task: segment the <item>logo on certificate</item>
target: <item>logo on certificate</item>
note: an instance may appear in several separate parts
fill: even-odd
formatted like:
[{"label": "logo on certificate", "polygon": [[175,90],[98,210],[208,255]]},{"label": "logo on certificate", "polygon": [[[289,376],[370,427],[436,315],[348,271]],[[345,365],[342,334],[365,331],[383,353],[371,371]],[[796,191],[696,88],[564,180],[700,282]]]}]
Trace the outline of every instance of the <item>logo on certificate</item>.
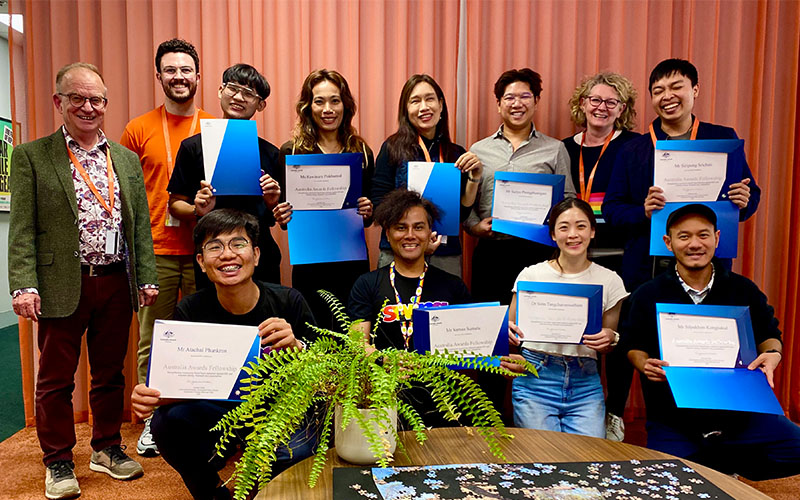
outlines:
[{"label": "logo on certificate", "polygon": [[171,330],[165,330],[162,335],[162,338],[166,340],[172,340],[175,335],[175,333]]},{"label": "logo on certificate", "polygon": [[662,153],[660,158],[663,160],[670,160],[671,158],[670,152],[666,151],[662,152]]}]

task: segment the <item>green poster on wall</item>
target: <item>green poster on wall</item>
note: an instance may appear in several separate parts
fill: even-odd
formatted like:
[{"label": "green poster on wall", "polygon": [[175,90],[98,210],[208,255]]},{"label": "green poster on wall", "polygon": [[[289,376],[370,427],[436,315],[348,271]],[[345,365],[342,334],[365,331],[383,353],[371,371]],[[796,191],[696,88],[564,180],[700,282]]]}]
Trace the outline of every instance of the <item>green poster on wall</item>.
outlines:
[{"label": "green poster on wall", "polygon": [[0,143],[0,211],[10,211],[10,204],[11,196],[9,183],[10,177],[10,159],[13,148],[13,131],[11,121],[4,118],[0,118],[0,133],[2,133]]}]

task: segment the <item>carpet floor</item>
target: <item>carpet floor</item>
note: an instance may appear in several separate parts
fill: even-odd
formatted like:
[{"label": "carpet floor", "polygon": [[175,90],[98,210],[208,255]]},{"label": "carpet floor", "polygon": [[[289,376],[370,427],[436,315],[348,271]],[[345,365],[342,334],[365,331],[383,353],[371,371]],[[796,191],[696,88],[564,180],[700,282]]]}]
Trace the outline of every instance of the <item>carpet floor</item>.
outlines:
[{"label": "carpet floor", "polygon": [[[81,500],[192,500],[179,476],[161,457],[150,458],[138,457],[135,452],[135,444],[143,425],[139,424],[123,424],[122,431],[123,442],[132,451],[131,456],[136,458],[143,466],[145,473],[143,477],[127,482],[115,480],[104,474],[90,471],[88,466],[91,452],[89,446],[91,430],[87,423],[76,424],[76,432],[78,444],[74,450],[77,476],[82,490]],[[40,500],[44,498],[44,480],[45,470],[41,460],[41,453],[34,428],[26,428],[0,443],[0,470],[4,472],[0,477],[0,500]],[[760,482],[742,481],[776,500],[797,500],[800,496],[800,475],[787,478]],[[639,422],[630,422],[626,441],[637,441]],[[232,463],[220,475],[226,478],[232,471]]]}]

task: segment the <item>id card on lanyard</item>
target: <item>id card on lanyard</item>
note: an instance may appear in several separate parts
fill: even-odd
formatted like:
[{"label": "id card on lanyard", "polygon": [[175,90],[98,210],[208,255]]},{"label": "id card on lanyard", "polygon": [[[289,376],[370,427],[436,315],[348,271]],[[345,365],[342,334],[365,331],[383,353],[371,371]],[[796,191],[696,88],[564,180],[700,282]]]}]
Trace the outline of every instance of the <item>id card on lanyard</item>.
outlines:
[{"label": "id card on lanyard", "polygon": [[[113,165],[110,153],[110,146],[106,147],[106,161],[108,191],[108,203],[103,197],[91,179],[83,166],[71,150],[67,149],[68,154],[72,163],[104,210],[108,213],[111,221],[113,222],[113,207],[115,202]],[[105,247],[104,252],[108,255],[115,255],[119,252],[121,235],[118,228],[108,227],[105,230]]]},{"label": "id card on lanyard", "polygon": [[[165,107],[161,107],[163,136],[165,144],[167,165],[167,182],[168,184],[174,169],[174,162],[171,145],[169,127]],[[166,227],[176,227],[180,226],[180,220],[172,216],[169,210],[169,201],[167,201],[165,224]],[[198,123],[199,113],[199,109],[195,109],[188,137],[195,135]]]}]

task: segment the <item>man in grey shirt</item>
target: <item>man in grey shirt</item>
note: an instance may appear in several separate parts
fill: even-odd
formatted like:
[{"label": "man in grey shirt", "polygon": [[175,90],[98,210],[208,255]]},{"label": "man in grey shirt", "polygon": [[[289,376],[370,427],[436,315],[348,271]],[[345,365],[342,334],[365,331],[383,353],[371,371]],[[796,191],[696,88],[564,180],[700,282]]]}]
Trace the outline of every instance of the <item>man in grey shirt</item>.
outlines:
[{"label": "man in grey shirt", "polygon": [[575,193],[569,170],[570,166],[568,154],[562,142],[538,132],[533,122],[533,116],[540,98],[542,87],[541,75],[528,68],[518,70],[508,70],[501,75],[495,84],[494,91],[503,123],[496,133],[474,144],[469,150],[478,156],[484,166],[479,192],[478,202],[464,224],[469,233],[480,238],[473,257],[472,280],[472,294],[476,301],[500,301],[504,304],[510,303],[512,286],[520,271],[526,266],[549,258],[553,249],[545,245],[503,234],[493,232],[491,215],[495,172],[500,171],[557,174],[565,176],[564,195],[573,198]]}]

